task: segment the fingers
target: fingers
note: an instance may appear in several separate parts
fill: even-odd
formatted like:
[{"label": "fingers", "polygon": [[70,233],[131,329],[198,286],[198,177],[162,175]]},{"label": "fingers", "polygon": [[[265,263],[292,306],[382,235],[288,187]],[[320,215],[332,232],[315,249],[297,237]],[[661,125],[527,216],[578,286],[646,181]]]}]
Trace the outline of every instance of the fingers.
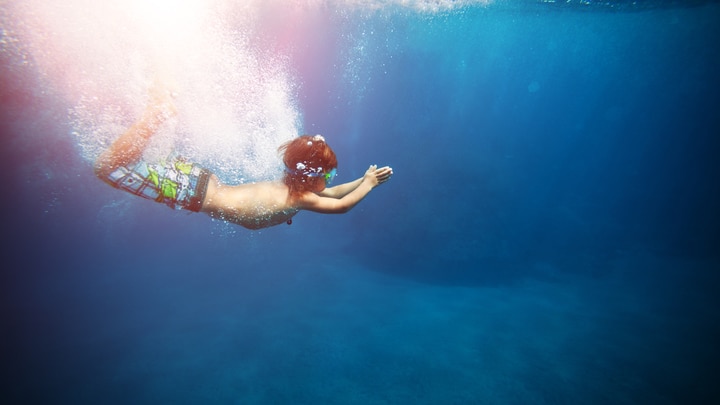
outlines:
[{"label": "fingers", "polygon": [[392,168],[391,168],[387,166],[380,169],[376,170],[376,176],[379,182],[379,183],[383,183],[389,180],[391,177],[393,173]]},{"label": "fingers", "polygon": [[374,176],[377,180],[379,185],[389,180],[393,176],[393,171],[391,167],[387,166],[378,169],[376,165],[371,165],[368,170],[367,174]]}]

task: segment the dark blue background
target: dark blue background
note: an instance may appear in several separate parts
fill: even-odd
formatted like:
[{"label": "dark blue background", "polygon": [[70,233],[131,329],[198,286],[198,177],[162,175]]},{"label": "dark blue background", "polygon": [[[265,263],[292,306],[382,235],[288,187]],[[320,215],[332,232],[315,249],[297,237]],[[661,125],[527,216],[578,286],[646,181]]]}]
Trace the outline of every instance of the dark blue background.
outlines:
[{"label": "dark blue background", "polygon": [[307,132],[323,132],[339,154],[341,181],[361,176],[368,163],[392,164],[396,176],[343,217],[300,213],[292,225],[251,232],[121,194],[95,179],[73,144],[63,102],[36,80],[32,70],[2,53],[2,254],[2,395],[17,403],[705,403],[720,399],[715,383],[720,357],[718,322],[719,205],[720,55],[717,5],[627,12],[546,7],[468,9],[429,16],[397,10],[365,18],[339,17],[329,29],[366,37],[366,56],[358,61],[359,81],[343,76],[346,43],[340,35],[313,46],[337,46],[337,61],[298,62],[296,69],[303,84],[299,98]]}]

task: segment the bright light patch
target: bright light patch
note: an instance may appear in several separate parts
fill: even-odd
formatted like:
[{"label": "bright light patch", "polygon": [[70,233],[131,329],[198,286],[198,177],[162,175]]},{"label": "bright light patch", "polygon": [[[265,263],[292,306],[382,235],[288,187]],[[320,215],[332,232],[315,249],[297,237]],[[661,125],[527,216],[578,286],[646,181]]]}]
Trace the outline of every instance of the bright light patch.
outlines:
[{"label": "bright light patch", "polygon": [[314,91],[299,87],[291,73],[296,71],[289,63],[321,63],[335,50],[315,47],[317,54],[304,53],[306,44],[328,37],[327,10],[343,11],[389,9],[403,9],[421,12],[449,10],[471,4],[485,4],[485,1],[431,0],[141,0],[67,0],[61,1],[33,0],[8,0],[1,7],[3,52],[11,46],[22,49],[21,57],[34,65],[53,93],[62,95],[67,101],[77,143],[85,158],[91,161],[142,114],[148,102],[148,90],[154,82],[161,82],[176,94],[177,119],[154,138],[147,154],[153,158],[175,150],[215,171],[224,181],[259,180],[276,177],[282,170],[276,147],[301,133],[296,91]]}]

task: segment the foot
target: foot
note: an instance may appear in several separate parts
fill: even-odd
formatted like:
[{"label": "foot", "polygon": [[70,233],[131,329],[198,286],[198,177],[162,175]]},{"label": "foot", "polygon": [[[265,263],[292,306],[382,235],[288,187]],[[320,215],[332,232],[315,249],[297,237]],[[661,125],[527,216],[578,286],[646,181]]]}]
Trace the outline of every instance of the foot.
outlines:
[{"label": "foot", "polygon": [[177,115],[177,112],[174,101],[174,94],[169,87],[156,80],[150,91],[149,104],[144,116],[144,120],[151,126],[156,127],[160,125],[169,119]]}]

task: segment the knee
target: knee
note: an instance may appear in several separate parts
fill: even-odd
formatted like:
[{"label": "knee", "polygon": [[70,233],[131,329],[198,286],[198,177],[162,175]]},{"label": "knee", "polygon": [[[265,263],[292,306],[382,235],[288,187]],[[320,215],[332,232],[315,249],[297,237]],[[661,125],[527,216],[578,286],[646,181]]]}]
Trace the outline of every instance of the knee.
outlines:
[{"label": "knee", "polygon": [[100,159],[99,159],[94,162],[93,169],[95,176],[96,176],[102,180],[106,179],[109,175],[111,170],[109,169],[107,164],[106,164]]}]

